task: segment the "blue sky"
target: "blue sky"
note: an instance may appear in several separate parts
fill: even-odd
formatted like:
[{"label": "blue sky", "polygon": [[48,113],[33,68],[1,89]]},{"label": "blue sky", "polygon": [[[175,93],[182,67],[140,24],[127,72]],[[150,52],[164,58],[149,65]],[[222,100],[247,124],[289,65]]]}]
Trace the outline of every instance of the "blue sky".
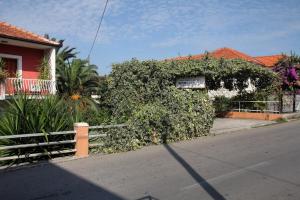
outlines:
[{"label": "blue sky", "polygon": [[[288,53],[292,50],[300,55],[300,0],[294,0],[188,0],[110,0],[101,31],[91,56],[91,62],[97,65],[101,74],[106,74],[110,72],[112,63],[116,63],[133,58],[144,59],[162,59],[182,55],[197,54],[225,46],[230,47],[254,56],[276,54],[284,52]],[[86,58],[98,25],[99,18],[106,0],[0,0],[0,20],[19,26],[40,34],[47,33],[54,37],[65,40],[65,44],[77,48],[82,58]]]}]

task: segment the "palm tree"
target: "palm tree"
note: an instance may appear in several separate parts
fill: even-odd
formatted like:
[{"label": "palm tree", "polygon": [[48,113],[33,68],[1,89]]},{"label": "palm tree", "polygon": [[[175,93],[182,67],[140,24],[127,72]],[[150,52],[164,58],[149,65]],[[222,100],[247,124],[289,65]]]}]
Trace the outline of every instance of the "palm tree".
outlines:
[{"label": "palm tree", "polygon": [[83,96],[89,96],[98,90],[99,82],[97,68],[95,65],[91,65],[87,60],[76,59],[72,59],[69,63],[65,63],[62,65],[58,65],[57,70],[57,82],[58,92],[63,96],[68,96],[73,99],[77,99]]},{"label": "palm tree", "polygon": [[68,46],[61,49],[59,48],[57,52],[56,59],[56,65],[59,66],[64,65],[66,63],[70,64],[70,60],[75,59],[77,55],[79,53],[75,51],[76,49],[77,48],[72,48]]}]

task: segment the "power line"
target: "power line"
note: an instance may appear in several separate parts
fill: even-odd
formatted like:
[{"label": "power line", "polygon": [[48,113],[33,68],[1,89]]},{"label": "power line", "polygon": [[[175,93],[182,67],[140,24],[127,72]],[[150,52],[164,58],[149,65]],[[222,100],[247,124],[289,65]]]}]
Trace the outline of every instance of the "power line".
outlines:
[{"label": "power line", "polygon": [[101,16],[99,24],[97,29],[96,34],[95,36],[91,47],[87,58],[89,61],[90,56],[95,44],[100,28],[103,20],[104,16],[108,3],[109,0],[106,0],[105,6]]}]

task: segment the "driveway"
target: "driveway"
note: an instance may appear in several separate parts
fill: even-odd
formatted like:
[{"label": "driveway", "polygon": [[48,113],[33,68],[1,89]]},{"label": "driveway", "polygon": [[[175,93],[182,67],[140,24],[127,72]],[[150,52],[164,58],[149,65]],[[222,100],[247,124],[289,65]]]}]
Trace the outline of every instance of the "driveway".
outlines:
[{"label": "driveway", "polygon": [[137,151],[102,156],[97,155],[87,158],[53,164],[53,163],[4,172],[0,171],[0,197],[4,200],[16,199],[20,200],[63,199],[77,200],[128,199],[152,199],[185,200],[214,199],[218,200],[231,199],[251,200],[256,199],[300,199],[300,121],[295,121],[287,123],[280,124],[215,136],[203,137],[198,139],[167,145],[150,146]]}]

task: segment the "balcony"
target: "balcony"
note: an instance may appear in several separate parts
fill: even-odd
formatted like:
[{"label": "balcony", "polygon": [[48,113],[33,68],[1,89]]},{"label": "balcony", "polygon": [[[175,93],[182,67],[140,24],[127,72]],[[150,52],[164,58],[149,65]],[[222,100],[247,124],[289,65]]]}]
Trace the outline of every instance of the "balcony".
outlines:
[{"label": "balcony", "polygon": [[34,79],[11,78],[7,78],[4,83],[1,84],[0,89],[0,99],[6,99],[15,95],[20,94],[25,94],[34,98],[42,97],[43,96],[50,94],[55,94],[55,81],[50,80]]}]

